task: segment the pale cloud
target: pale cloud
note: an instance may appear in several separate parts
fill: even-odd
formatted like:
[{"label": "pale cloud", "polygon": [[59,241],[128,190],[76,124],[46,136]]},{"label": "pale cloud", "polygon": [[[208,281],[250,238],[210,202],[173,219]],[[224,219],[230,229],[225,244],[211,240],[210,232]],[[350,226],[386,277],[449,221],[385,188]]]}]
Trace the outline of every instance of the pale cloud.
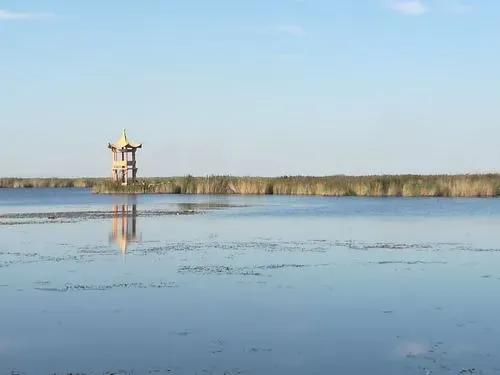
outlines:
[{"label": "pale cloud", "polygon": [[37,13],[23,12],[19,12],[11,11],[3,9],[0,9],[0,21],[4,21],[25,20],[37,19],[44,18],[52,16],[51,15],[47,13]]},{"label": "pale cloud", "polygon": [[415,16],[424,14],[428,12],[428,8],[425,3],[421,0],[392,0],[390,4],[391,9],[405,15],[413,15]]}]

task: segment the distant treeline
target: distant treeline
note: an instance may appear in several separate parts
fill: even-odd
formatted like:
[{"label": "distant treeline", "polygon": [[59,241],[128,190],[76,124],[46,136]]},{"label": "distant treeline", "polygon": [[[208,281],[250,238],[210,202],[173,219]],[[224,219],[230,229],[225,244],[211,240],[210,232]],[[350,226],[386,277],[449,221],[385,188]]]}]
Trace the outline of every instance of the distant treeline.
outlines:
[{"label": "distant treeline", "polygon": [[96,193],[154,193],[177,194],[206,194],[301,195],[338,196],[365,196],[380,197],[393,196],[416,197],[489,197],[500,196],[500,174],[483,174],[481,175],[394,175],[372,176],[341,176],[310,177],[304,176],[259,177],[210,176],[206,177],[196,177],[190,176],[162,178],[145,178],[132,185],[124,186],[114,183],[110,179],[102,178],[78,178],[74,179],[62,178],[0,178],[0,188],[91,188]]}]

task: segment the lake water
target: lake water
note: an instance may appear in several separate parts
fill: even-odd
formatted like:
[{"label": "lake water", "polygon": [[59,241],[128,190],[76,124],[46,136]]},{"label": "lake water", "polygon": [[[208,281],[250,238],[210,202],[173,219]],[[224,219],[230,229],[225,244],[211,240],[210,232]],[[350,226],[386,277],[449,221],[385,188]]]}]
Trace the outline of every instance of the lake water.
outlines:
[{"label": "lake water", "polygon": [[212,196],[155,195],[145,196],[93,196],[88,190],[66,189],[16,190],[5,189],[0,192],[0,374],[398,374],[500,374],[500,199],[441,199]]}]

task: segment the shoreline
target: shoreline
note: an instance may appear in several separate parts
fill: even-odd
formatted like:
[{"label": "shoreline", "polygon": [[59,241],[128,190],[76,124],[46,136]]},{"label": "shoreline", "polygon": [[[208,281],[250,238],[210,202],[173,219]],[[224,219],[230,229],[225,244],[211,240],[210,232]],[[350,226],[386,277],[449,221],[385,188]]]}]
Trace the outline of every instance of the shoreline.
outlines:
[{"label": "shoreline", "polygon": [[202,194],[225,195],[290,195],[343,197],[344,196],[378,197],[500,197],[500,174],[464,174],[462,175],[390,175],[368,176],[317,176],[247,177],[221,176],[196,177],[192,176],[176,177],[149,177],[140,179],[135,183],[125,186],[113,182],[108,178],[0,178],[0,188],[90,188],[95,194]]}]

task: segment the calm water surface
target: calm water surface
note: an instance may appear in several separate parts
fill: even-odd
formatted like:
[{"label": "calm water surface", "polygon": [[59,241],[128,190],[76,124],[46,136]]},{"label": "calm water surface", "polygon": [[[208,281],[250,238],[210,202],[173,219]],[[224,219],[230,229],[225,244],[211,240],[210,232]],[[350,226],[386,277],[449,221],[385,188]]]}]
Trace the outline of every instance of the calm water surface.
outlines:
[{"label": "calm water surface", "polygon": [[0,374],[430,374],[500,374],[500,199],[392,199],[297,197],[187,196],[177,195],[127,196],[95,196],[86,190],[68,189],[0,190]]}]

